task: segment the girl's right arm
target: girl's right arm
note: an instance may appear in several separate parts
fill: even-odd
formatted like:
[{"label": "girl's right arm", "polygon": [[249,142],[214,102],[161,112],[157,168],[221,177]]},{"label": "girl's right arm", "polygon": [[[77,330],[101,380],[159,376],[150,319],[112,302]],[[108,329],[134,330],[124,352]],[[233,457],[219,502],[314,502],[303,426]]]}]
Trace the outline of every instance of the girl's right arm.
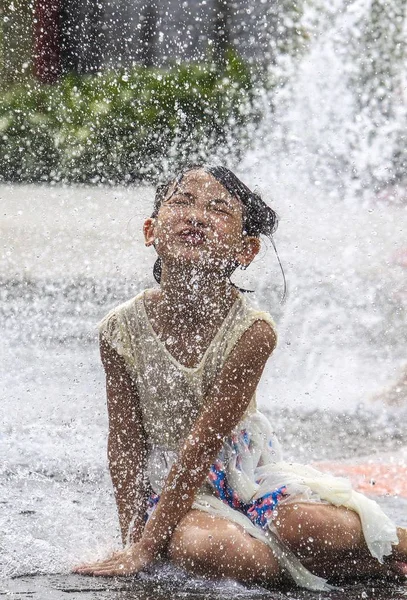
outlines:
[{"label": "girl's right arm", "polygon": [[146,452],[145,436],[143,428],[138,394],[135,386],[126,369],[123,358],[108,343],[101,334],[100,339],[100,353],[106,376],[107,403],[109,423],[108,446],[108,457],[110,472],[116,500],[123,543],[128,542],[128,529],[133,520],[133,524],[129,541],[134,544],[141,538],[144,527],[144,516],[149,492],[149,488],[145,474]]},{"label": "girl's right arm", "polygon": [[146,526],[139,542],[103,561],[86,565],[76,570],[78,573],[104,576],[123,575],[130,575],[140,571],[163,554],[174,531],[183,516],[191,510],[196,493],[208,475],[209,470],[224,443],[224,439],[238,424],[244,415],[256,389],[267,360],[275,347],[276,337],[274,332],[266,322],[259,320],[245,331],[228,357],[205,400],[201,412],[181,447],[178,459],[171,468],[159,501]]}]

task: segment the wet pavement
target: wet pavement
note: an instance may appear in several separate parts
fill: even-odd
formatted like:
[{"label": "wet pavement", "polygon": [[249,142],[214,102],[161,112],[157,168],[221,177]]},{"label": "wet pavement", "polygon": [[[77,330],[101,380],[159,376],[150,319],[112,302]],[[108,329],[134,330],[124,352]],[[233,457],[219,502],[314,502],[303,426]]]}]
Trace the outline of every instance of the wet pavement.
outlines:
[{"label": "wet pavement", "polygon": [[283,590],[268,590],[258,587],[245,587],[229,581],[215,584],[197,580],[185,582],[183,578],[179,580],[169,580],[167,575],[162,582],[157,575],[155,579],[151,577],[146,581],[137,577],[131,580],[86,578],[75,575],[41,575],[5,580],[0,584],[0,597],[16,599],[31,598],[35,600],[105,600],[217,600],[222,598],[256,600],[405,600],[407,596],[407,585],[392,584],[374,581],[350,583],[329,592],[310,592],[293,588]]}]

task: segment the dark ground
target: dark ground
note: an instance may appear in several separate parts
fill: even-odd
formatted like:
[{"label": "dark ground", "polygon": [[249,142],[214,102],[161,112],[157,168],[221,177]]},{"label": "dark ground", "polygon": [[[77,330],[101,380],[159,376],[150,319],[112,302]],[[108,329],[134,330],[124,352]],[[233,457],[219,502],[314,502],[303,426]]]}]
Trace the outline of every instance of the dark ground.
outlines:
[{"label": "dark ground", "polygon": [[177,581],[177,577],[169,579],[165,576],[160,583],[157,576],[150,575],[147,581],[140,578],[132,580],[86,578],[75,575],[37,575],[5,580],[0,585],[0,598],[44,600],[153,600],[218,600],[222,598],[256,600],[403,600],[407,598],[407,585],[386,584],[382,582],[368,582],[348,584],[331,592],[310,592],[303,590],[293,589],[270,591],[260,588],[248,588],[228,582],[215,584],[210,584],[196,580],[185,581],[183,577]]}]

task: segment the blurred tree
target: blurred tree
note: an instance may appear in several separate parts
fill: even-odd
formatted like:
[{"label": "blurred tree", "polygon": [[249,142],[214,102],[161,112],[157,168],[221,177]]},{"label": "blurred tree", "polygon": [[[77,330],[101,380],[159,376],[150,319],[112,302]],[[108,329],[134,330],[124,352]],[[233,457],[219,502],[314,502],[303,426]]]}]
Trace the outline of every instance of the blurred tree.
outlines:
[{"label": "blurred tree", "polygon": [[36,0],[34,12],[34,75],[43,83],[55,83],[61,73],[60,50],[60,0]]},{"label": "blurred tree", "polygon": [[19,83],[30,73],[32,61],[32,33],[33,11],[33,3],[29,0],[4,0],[0,5],[0,32],[1,56],[0,60],[1,78],[5,84],[15,83]]},{"label": "blurred tree", "polygon": [[229,0],[214,0],[214,17],[213,40],[213,58],[216,65],[221,69],[225,69],[227,52],[231,44],[230,25],[231,6]]},{"label": "blurred tree", "polygon": [[55,83],[61,74],[69,72],[79,73],[86,73],[100,70],[103,64],[103,48],[104,44],[103,27],[103,4],[91,0],[35,0],[34,55],[34,75],[43,83]]},{"label": "blurred tree", "polygon": [[146,5],[140,18],[141,22],[140,35],[140,42],[141,50],[140,55],[141,63],[148,68],[154,66],[156,57],[157,24],[158,20],[158,6],[156,1],[149,1]]},{"label": "blurred tree", "polygon": [[103,28],[104,14],[103,3],[92,0],[60,0],[61,4],[61,59],[63,72],[86,73],[98,71],[102,68],[105,42]]}]

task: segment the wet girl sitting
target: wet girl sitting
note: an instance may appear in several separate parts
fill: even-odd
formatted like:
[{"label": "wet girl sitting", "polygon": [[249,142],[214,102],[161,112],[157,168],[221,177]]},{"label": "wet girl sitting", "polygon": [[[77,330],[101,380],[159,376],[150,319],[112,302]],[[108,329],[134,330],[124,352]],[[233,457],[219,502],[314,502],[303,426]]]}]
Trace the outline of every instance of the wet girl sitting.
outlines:
[{"label": "wet girl sitting", "polygon": [[110,311],[100,323],[100,350],[106,376],[109,423],[108,456],[125,549],[102,561],[76,568],[77,573],[109,576],[135,574],[161,557],[199,575],[278,584],[283,577],[311,590],[328,589],[327,580],[342,575],[372,575],[400,571],[407,560],[407,530],[396,527],[375,502],[352,490],[349,482],[303,465],[284,462],[268,421],[257,409],[255,392],[267,360],[276,346],[277,336],[272,317],[252,307],[229,279],[237,266],[248,267],[260,250],[260,235],[273,236],[277,223],[276,213],[230,171],[222,167],[193,166],[157,190],[153,214],[144,223],[145,244],[154,247],[158,257],[153,272],[160,286],[145,291]]}]

